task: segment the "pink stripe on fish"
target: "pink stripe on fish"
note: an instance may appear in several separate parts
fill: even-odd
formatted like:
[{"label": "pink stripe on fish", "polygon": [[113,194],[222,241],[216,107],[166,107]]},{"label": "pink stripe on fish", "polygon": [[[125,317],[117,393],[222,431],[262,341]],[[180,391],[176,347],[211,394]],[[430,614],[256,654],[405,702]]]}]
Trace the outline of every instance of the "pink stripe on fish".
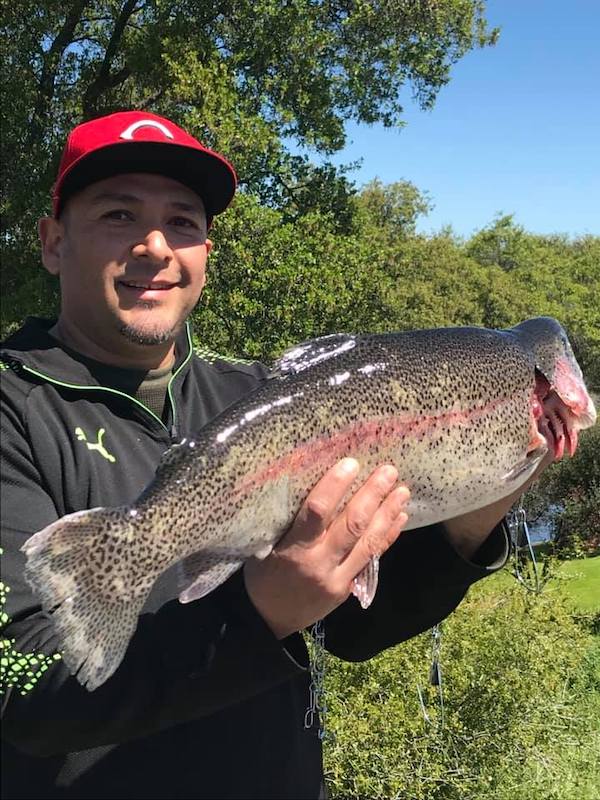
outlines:
[{"label": "pink stripe on fish", "polygon": [[[248,495],[258,487],[285,474],[309,471],[317,464],[333,464],[341,458],[354,453],[358,454],[372,445],[381,446],[382,442],[404,438],[422,438],[440,428],[450,428],[458,426],[466,426],[479,419],[488,415],[507,402],[511,402],[514,398],[506,397],[468,411],[455,411],[434,415],[404,418],[387,418],[366,421],[341,430],[330,436],[322,436],[298,447],[270,463],[252,474],[243,476],[243,480],[234,488],[232,500]],[[536,393],[532,393],[532,403]]]}]

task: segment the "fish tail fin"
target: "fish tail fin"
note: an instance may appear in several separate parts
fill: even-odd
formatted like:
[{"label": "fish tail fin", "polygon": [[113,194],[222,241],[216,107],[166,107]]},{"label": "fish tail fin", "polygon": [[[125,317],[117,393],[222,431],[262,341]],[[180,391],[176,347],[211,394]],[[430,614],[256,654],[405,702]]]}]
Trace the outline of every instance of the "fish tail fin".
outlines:
[{"label": "fish tail fin", "polygon": [[27,558],[25,577],[46,611],[51,614],[63,650],[62,657],[66,666],[89,691],[95,689],[110,677],[120,664],[137,624],[138,615],[152,583],[135,586],[127,585],[127,564],[118,556],[119,545],[133,539],[133,526],[123,509],[96,508],[67,515],[32,536],[22,548]]}]

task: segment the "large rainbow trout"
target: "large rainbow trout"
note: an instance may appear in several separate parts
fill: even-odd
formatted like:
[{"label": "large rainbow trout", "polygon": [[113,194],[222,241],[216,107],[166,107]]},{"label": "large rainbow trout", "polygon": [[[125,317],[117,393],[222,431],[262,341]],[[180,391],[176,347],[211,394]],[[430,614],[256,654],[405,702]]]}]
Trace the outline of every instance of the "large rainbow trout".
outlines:
[{"label": "large rainbow trout", "polygon": [[[202,597],[224,581],[251,556],[265,558],[289,527],[307,494],[329,467],[346,455],[358,458],[361,468],[356,486],[378,465],[391,461],[411,491],[407,530],[442,521],[485,506],[517,490],[529,478],[550,447],[557,458],[576,449],[578,430],[594,425],[596,413],[563,328],[552,318],[536,318],[504,331],[469,328],[452,328],[379,335],[332,335],[307,342],[288,351],[276,364],[270,381],[220,415],[192,439],[185,439],[165,452],[152,482],[129,507],[97,508],[68,515],[32,536],[25,544],[27,579],[54,621],[64,649],[64,663],[90,691],[104,682],[120,664],[150,589],[160,575],[176,562],[183,578],[182,603]],[[366,608],[376,589],[376,570],[368,567],[355,581],[355,592]]]}]

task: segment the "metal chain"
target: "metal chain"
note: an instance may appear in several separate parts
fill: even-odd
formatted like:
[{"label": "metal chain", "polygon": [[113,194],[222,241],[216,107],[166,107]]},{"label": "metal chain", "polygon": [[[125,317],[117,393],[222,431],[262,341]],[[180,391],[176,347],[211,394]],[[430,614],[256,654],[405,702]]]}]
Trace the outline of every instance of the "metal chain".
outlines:
[{"label": "metal chain", "polygon": [[[521,500],[507,515],[507,519],[511,540],[514,564],[514,575],[519,582],[529,591],[539,594],[542,588],[537,562],[528,527],[526,513]],[[521,552],[525,547],[528,549],[531,560],[533,575],[533,584],[527,581],[522,573],[520,564]],[[521,543],[525,541],[525,546]]]},{"label": "metal chain", "polygon": [[[432,642],[431,647],[431,661],[429,673],[429,684],[433,687],[437,687],[437,693],[440,710],[440,716],[436,729],[437,733],[442,733],[444,728],[445,720],[442,680],[441,657],[442,628],[440,622],[431,629]],[[419,683],[417,683],[417,692],[421,709],[425,720],[429,725],[434,723],[427,712],[426,703],[422,689]]]},{"label": "metal chain", "polygon": [[440,661],[441,649],[441,641],[442,635],[441,628],[441,624],[437,624],[432,629],[432,649],[430,671],[430,686],[441,686],[442,681],[441,674],[441,665]]},{"label": "metal chain", "polygon": [[[311,682],[309,692],[309,704],[305,713],[304,724],[305,729],[315,729],[319,739],[323,740],[326,735],[325,721],[328,709],[326,704],[324,684],[325,670],[325,635],[324,624],[322,620],[317,620],[311,630],[311,635],[314,645],[310,668],[311,674]],[[317,719],[319,726],[314,726]]]}]

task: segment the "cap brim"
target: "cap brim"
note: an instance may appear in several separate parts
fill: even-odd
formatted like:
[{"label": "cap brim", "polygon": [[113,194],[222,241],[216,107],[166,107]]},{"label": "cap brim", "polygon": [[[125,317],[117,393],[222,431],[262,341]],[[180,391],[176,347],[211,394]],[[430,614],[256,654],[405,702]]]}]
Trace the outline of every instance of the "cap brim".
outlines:
[{"label": "cap brim", "polygon": [[157,142],[124,142],[105,147],[89,153],[74,163],[54,190],[54,194],[59,197],[58,215],[69,197],[92,183],[119,174],[141,172],[164,175],[180,182],[194,191],[202,198],[207,215],[211,217],[225,210],[232,200],[235,193],[237,181],[233,168],[217,154],[184,146]]}]

